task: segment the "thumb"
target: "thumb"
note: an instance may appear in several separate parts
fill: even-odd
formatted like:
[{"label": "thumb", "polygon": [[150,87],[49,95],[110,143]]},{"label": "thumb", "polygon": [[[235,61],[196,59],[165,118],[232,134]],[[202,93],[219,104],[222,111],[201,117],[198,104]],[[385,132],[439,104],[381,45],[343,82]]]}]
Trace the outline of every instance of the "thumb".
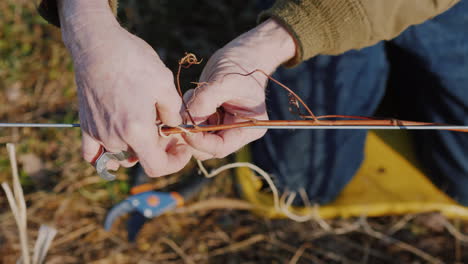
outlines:
[{"label": "thumb", "polygon": [[189,93],[190,98],[185,102],[188,102],[187,106],[190,112],[195,119],[196,122],[201,122],[207,119],[211,115],[215,113],[218,107],[219,107],[224,103],[229,100],[229,96],[220,90],[215,88],[216,84],[208,84],[198,88]]},{"label": "thumb", "polygon": [[188,90],[184,93],[183,98],[184,102],[188,103],[188,101],[189,103],[194,93],[195,89],[190,89]]}]

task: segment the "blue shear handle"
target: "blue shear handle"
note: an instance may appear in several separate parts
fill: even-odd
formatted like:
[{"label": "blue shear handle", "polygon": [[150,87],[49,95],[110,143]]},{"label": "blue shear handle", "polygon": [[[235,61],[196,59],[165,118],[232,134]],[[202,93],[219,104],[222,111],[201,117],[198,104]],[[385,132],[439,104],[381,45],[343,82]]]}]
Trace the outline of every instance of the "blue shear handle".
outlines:
[{"label": "blue shear handle", "polygon": [[180,202],[181,196],[176,193],[169,193],[163,192],[149,191],[134,195],[124,200],[113,207],[109,211],[104,222],[104,228],[109,231],[113,223],[117,218],[124,214],[135,212],[139,213],[147,218],[152,218],[160,215],[167,211],[172,209],[176,207]]},{"label": "blue shear handle", "polygon": [[148,191],[131,196],[127,200],[131,203],[135,210],[142,214],[147,218],[152,218],[158,216],[171,209],[177,207],[178,202],[176,198],[170,193],[164,192]]}]

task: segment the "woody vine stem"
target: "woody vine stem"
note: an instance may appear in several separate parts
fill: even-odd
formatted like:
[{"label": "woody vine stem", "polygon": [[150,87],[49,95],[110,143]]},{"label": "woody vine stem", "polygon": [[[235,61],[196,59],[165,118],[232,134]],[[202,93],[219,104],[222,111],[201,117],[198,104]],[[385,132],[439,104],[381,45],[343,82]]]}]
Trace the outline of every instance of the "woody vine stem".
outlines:
[{"label": "woody vine stem", "polygon": [[[339,126],[360,127],[369,126],[402,127],[406,126],[435,127],[439,127],[443,124],[423,122],[408,121],[393,119],[380,119],[371,117],[340,115],[328,115],[316,116],[300,97],[291,89],[266,73],[261,68],[245,74],[239,73],[229,73],[245,76],[249,76],[257,72],[262,74],[288,92],[289,102],[291,107],[290,111],[298,114],[301,120],[260,120],[244,117],[248,121],[229,124],[220,124],[221,118],[223,114],[231,114],[223,111],[217,111],[218,119],[218,125],[200,126],[196,124],[183,98],[180,83],[180,76],[182,68],[188,68],[194,64],[199,64],[202,62],[197,59],[195,55],[191,53],[188,53],[180,60],[176,79],[177,90],[182,99],[185,110],[193,126],[168,127],[158,126],[158,131],[160,135],[166,137],[172,134],[206,132],[220,131],[228,129],[246,127],[282,127],[284,128],[292,126],[297,128],[303,126],[305,127],[318,126],[324,127],[329,126]],[[225,165],[210,172],[206,170],[201,161],[197,160],[197,164],[202,174],[208,178],[214,177],[223,171],[235,168],[246,167],[252,170],[265,179],[272,192],[275,211],[282,213],[292,220],[299,222],[303,222],[315,219],[324,230],[329,230],[330,226],[320,218],[316,206],[310,208],[314,209],[305,214],[298,214],[291,210],[291,205],[296,195],[296,191],[291,193],[286,192],[280,197],[279,191],[270,176],[264,170],[253,164],[246,162],[237,162]],[[303,188],[299,193],[305,204],[311,204]],[[464,132],[468,132],[468,129],[458,127],[453,129],[447,128],[441,128],[444,130],[448,130]],[[306,110],[306,114],[301,113],[301,106]],[[203,83],[196,83],[198,88]]]},{"label": "woody vine stem", "polygon": [[[177,90],[182,99],[183,104],[186,112],[193,125],[192,127],[162,127],[161,131],[166,135],[186,133],[209,132],[225,130],[234,128],[253,127],[287,127],[291,126],[298,127],[305,126],[303,127],[318,126],[324,127],[331,126],[344,126],[355,127],[364,126],[395,127],[417,126],[422,128],[427,127],[431,128],[450,125],[435,123],[400,120],[391,118],[382,118],[360,116],[340,115],[326,115],[316,116],[302,99],[291,89],[260,69],[256,69],[251,72],[245,74],[239,73],[230,73],[226,75],[233,74],[245,76],[249,76],[257,72],[262,74],[288,92],[289,102],[290,106],[296,110],[293,112],[298,114],[301,120],[260,120],[249,118],[243,118],[248,121],[229,124],[221,124],[206,126],[198,126],[195,122],[183,98],[180,83],[180,76],[182,68],[188,68],[195,64],[200,64],[202,60],[198,60],[194,54],[187,53],[180,61],[176,78]],[[440,130],[445,130],[461,132],[468,132],[467,128],[443,128]],[[307,114],[302,114],[300,110],[301,106],[306,110]]]}]

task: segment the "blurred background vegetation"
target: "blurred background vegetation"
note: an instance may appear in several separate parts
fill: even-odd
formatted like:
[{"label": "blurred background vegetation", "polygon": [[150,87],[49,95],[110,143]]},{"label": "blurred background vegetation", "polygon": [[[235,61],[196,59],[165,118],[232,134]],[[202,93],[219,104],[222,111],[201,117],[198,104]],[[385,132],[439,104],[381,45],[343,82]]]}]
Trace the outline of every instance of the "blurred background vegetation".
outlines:
[{"label": "blurred background vegetation", "polygon": [[[340,235],[323,232],[315,222],[300,224],[285,220],[270,220],[255,216],[248,212],[223,210],[176,215],[169,214],[150,221],[145,227],[135,244],[126,243],[125,221],[118,222],[112,232],[105,232],[100,225],[110,205],[126,197],[128,190],[126,171],[120,169],[118,181],[110,183],[101,182],[92,167],[80,158],[80,129],[0,129],[0,182],[10,181],[10,168],[4,143],[16,142],[22,181],[26,194],[31,239],[37,235],[36,231],[40,224],[52,224],[59,232],[50,252],[47,263],[188,263],[192,260],[196,263],[312,263],[424,263],[413,254],[397,246],[370,238],[358,232]],[[47,24],[35,11],[35,1],[21,0],[0,0],[0,122],[27,122],[78,123],[77,104],[72,62],[62,43],[59,29]],[[241,33],[255,26],[257,10],[254,1],[218,1],[120,0],[119,20],[131,32],[141,37],[153,46],[170,69],[176,70],[177,62],[185,52],[193,52],[206,61],[213,52]],[[403,217],[387,217],[369,220],[372,227],[382,230],[406,221],[398,230],[397,237],[451,263],[461,259],[462,246],[454,241],[435,220],[439,215],[426,215],[420,221],[419,216]],[[0,263],[15,263],[19,252],[17,231],[3,192],[0,192]],[[232,179],[227,175],[218,177],[198,198],[235,196]],[[180,177],[193,174],[194,166],[190,164],[181,172],[172,176],[154,179],[155,188],[171,187]],[[187,89],[202,71],[202,65],[183,72],[182,81]],[[330,224],[341,226],[349,225],[355,220],[336,220]],[[213,161],[207,165],[215,166],[225,161]]]}]

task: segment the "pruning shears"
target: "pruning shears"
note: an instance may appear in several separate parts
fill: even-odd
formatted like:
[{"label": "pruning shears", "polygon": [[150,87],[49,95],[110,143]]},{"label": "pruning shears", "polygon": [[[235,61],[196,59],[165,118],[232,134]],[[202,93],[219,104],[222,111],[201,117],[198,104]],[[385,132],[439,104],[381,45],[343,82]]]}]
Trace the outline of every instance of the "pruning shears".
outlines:
[{"label": "pruning shears", "polygon": [[201,189],[209,180],[208,178],[198,177],[185,184],[175,191],[169,192],[162,192],[154,191],[152,185],[148,183],[149,177],[145,174],[143,169],[139,166],[136,172],[134,186],[130,191],[131,195],[111,208],[104,220],[104,229],[110,230],[114,222],[121,216],[125,214],[131,214],[127,223],[128,241],[134,241],[138,233],[141,229],[147,219],[153,218],[183,205],[185,201],[190,199],[201,190]]}]

